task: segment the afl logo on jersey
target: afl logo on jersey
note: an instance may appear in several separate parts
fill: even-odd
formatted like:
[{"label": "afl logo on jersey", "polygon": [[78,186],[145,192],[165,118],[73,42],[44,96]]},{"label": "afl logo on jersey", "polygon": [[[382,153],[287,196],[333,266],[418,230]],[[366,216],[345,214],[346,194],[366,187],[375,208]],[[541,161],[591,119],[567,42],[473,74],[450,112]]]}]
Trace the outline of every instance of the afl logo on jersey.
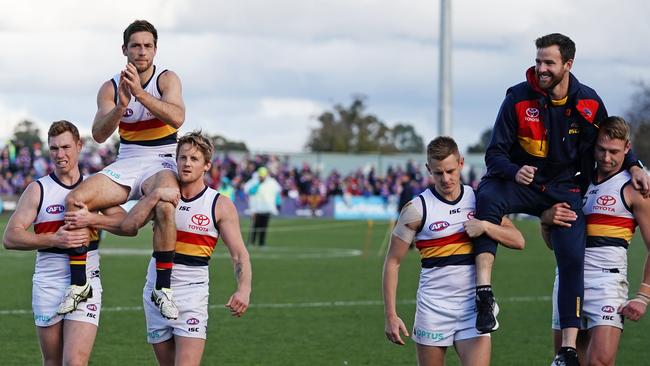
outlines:
[{"label": "afl logo on jersey", "polygon": [[57,214],[62,213],[65,211],[65,207],[64,206],[59,204],[54,204],[56,205],[51,205],[47,207],[45,211],[49,214]]},{"label": "afl logo on jersey", "polygon": [[198,319],[194,318],[191,318],[186,321],[186,323],[189,325],[195,325],[199,324],[200,321]]},{"label": "afl logo on jersey", "polygon": [[607,206],[611,206],[615,204],[616,203],[616,199],[613,197],[609,195],[603,195],[597,198],[597,203],[598,205]]},{"label": "afl logo on jersey", "polygon": [[451,225],[448,222],[444,221],[439,221],[432,223],[429,227],[429,229],[432,231],[440,231],[445,229]]},{"label": "afl logo on jersey", "polygon": [[123,116],[124,117],[131,117],[133,114],[134,113],[132,109],[131,108],[127,108],[124,113]]},{"label": "afl logo on jersey", "polygon": [[94,304],[88,304],[87,303],[86,308],[91,311],[95,311],[97,310],[97,306]]},{"label": "afl logo on jersey", "polygon": [[601,308],[602,311],[606,313],[612,313],[616,310],[615,309],[613,306],[607,305]]},{"label": "afl logo on jersey", "polygon": [[474,211],[470,211],[467,215],[467,218],[468,220],[473,219],[475,214]]},{"label": "afl logo on jersey", "polygon": [[202,226],[206,226],[210,223],[210,219],[205,215],[201,214],[196,214],[191,217],[192,224],[193,223],[196,225]]}]

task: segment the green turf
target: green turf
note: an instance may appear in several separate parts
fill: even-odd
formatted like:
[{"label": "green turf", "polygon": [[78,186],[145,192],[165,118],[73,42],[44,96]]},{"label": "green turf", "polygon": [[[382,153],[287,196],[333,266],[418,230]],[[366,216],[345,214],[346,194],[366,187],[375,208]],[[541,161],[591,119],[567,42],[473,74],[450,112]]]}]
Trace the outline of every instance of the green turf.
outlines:
[{"label": "green turf", "polygon": [[[266,251],[255,247],[251,252],[254,273],[252,306],[242,319],[232,319],[223,306],[235,286],[230,262],[220,244],[211,263],[210,328],[203,364],[210,365],[406,365],[415,363],[414,344],[409,340],[403,348],[390,343],[384,338],[380,280],[383,261],[382,243],[386,238],[388,224],[384,222],[309,220],[272,220]],[[554,258],[539,239],[537,222],[520,220],[517,224],[527,239],[527,248],[522,253],[500,249],[494,273],[495,291],[501,302],[500,330],[493,335],[493,365],[548,364],[553,357],[550,326],[550,297],[554,273]],[[149,256],[145,254],[126,256],[104,254],[102,258],[103,309],[99,331],[91,360],[92,365],[146,365],[155,363],[150,347],[145,341],[144,317],[141,310],[115,311],[116,307],[141,307],[142,286]],[[3,298],[0,304],[0,337],[4,352],[0,352],[0,365],[34,365],[41,361],[31,313],[31,276],[33,272],[34,253],[2,250],[0,256],[0,292]],[[647,334],[648,319],[637,323],[627,322],[617,364],[626,365],[643,365],[649,362],[639,355],[646,354],[650,338]],[[398,295],[400,314],[410,329],[413,320],[415,291],[417,286],[419,263],[417,253],[411,252],[401,267]],[[148,251],[151,246],[151,231],[144,228],[137,238],[122,238],[109,235],[101,244],[101,248],[140,248]],[[631,291],[637,290],[645,252],[643,242],[637,237],[630,249],[630,273]],[[448,351],[448,365],[459,365],[454,351]],[[0,215],[0,227],[4,227],[8,216]],[[343,257],[335,255],[351,253],[359,255]]]}]

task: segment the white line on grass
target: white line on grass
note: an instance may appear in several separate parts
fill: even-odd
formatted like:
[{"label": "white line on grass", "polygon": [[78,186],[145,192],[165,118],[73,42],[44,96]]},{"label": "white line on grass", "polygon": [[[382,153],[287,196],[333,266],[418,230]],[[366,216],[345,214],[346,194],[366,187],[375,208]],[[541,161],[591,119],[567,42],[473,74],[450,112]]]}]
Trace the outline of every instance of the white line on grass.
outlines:
[{"label": "white line on grass", "polygon": [[[268,247],[250,247],[249,252],[252,259],[321,259],[334,258],[357,257],[362,255],[362,251],[358,249],[335,248],[313,247],[302,247],[298,246],[294,247],[270,246]],[[140,255],[151,256],[152,250],[148,248],[100,247],[99,251],[101,256],[131,256]],[[0,256],[23,257],[31,255],[33,256],[33,252],[11,251],[0,252]],[[228,253],[216,252],[211,256],[214,258],[231,258]]]},{"label": "white line on grass", "polygon": [[[269,226],[267,229],[267,233],[280,232],[291,232],[311,230],[318,230],[323,228],[334,229],[345,227],[362,226],[363,221],[342,221],[344,222],[328,223],[305,224],[297,225],[289,225],[285,226],[281,225]],[[250,231],[247,227],[240,230],[242,233],[246,233]]]},{"label": "white line on grass", "polygon": [[[376,300],[354,300],[352,301],[332,301],[314,302],[292,303],[271,303],[251,304],[249,308],[321,308],[344,307],[367,306],[382,306],[384,301]],[[550,301],[552,296],[520,296],[516,297],[499,298],[498,302],[535,302]],[[119,307],[102,307],[101,312],[129,312],[142,311],[142,306],[121,306]],[[19,315],[32,314],[32,309],[10,309],[6,310],[0,310],[0,315]],[[415,304],[415,299],[409,300],[399,300],[398,304]],[[211,309],[220,309],[225,307],[221,304],[213,304],[208,306]]]}]

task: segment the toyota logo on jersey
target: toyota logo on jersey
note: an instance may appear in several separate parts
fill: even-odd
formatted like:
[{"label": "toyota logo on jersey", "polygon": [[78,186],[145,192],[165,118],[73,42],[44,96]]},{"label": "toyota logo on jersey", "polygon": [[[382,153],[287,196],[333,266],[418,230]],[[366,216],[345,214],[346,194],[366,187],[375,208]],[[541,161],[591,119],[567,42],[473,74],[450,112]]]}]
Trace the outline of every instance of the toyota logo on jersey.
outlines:
[{"label": "toyota logo on jersey", "polygon": [[193,223],[196,225],[202,226],[206,226],[210,223],[210,219],[206,215],[202,214],[196,214],[191,217],[192,224]]},{"label": "toyota logo on jersey", "polygon": [[531,118],[535,118],[539,117],[539,109],[530,107],[532,108],[527,108],[525,112],[526,116],[530,117]]},{"label": "toyota logo on jersey", "polygon": [[612,196],[608,195],[603,195],[597,198],[597,203],[598,205],[607,206],[611,206],[615,204],[616,203],[616,199]]},{"label": "toyota logo on jersey", "polygon": [[45,210],[48,214],[57,214],[62,213],[65,211],[65,207],[62,205],[58,204],[54,204],[47,207]]},{"label": "toyota logo on jersey", "polygon": [[448,222],[444,221],[438,221],[431,224],[430,223],[429,229],[432,231],[440,231],[450,226],[450,225]]}]

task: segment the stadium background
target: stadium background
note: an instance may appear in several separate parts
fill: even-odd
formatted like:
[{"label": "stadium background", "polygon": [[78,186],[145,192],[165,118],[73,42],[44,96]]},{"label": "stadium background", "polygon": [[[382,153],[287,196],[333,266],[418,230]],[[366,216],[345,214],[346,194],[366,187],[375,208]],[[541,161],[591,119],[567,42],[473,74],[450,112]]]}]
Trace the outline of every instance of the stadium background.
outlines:
[{"label": "stadium background", "polygon": [[[338,220],[310,217],[283,217],[272,220],[268,240],[268,248],[250,248],[254,274],[252,304],[244,319],[232,319],[223,305],[234,288],[231,264],[222,245],[218,245],[211,266],[210,322],[204,364],[241,365],[405,365],[416,363],[413,342],[409,340],[404,348],[385,341],[383,330],[383,308],[381,298],[381,271],[391,225],[389,220]],[[524,219],[515,222],[525,235],[527,248],[522,253],[501,249],[498,256],[494,280],[501,307],[501,329],[494,334],[492,365],[544,364],[553,357],[550,327],[550,297],[554,273],[554,257],[541,241],[537,220]],[[142,287],[151,249],[151,229],[145,226],[136,238],[123,238],[108,234],[100,245],[104,301],[99,330],[91,361],[95,365],[154,365],[154,356],[145,341],[144,317],[141,309]],[[0,365],[39,364],[40,356],[31,313],[31,282],[35,253],[2,250],[0,254],[0,292],[6,295],[0,305],[0,335],[4,352],[0,353]],[[397,308],[408,327],[412,325],[419,268],[419,256],[413,250],[401,266]],[[647,353],[646,318],[639,323],[627,322],[618,359],[620,365],[644,365],[648,362],[639,356]],[[638,287],[646,251],[638,233],[630,249],[630,288],[633,293]],[[351,162],[349,171],[342,162],[338,164],[342,182],[367,182],[370,168],[376,161],[366,159],[365,163]],[[267,155],[230,157],[245,171],[253,172],[256,164],[273,162],[274,158]],[[416,180],[424,187],[428,182],[419,159],[413,160]],[[407,175],[409,156],[390,164],[397,173]],[[318,164],[303,158],[291,160],[288,166],[299,169]],[[388,165],[375,176],[384,182],[389,174]],[[249,221],[244,214],[241,224],[243,235],[247,236]],[[455,353],[449,350],[448,365],[458,365]],[[0,215],[0,227],[4,228],[10,211]],[[293,197],[284,200],[301,201],[296,187]],[[344,183],[344,195],[353,196]],[[369,192],[362,193],[354,197],[367,197]],[[308,207],[303,214],[312,212]]]}]

